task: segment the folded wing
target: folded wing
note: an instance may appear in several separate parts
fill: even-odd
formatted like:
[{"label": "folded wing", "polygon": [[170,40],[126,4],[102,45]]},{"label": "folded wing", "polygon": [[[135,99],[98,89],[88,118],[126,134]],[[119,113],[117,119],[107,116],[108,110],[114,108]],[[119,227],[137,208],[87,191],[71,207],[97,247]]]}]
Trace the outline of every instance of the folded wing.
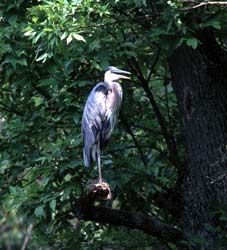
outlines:
[{"label": "folded wing", "polygon": [[84,161],[84,165],[88,167],[90,166],[92,161],[96,161],[97,157],[97,145],[99,139],[101,148],[106,144],[107,138],[110,134],[109,130],[111,129],[110,119],[107,117],[107,113],[112,111],[107,112],[108,106],[108,102],[109,86],[107,83],[98,83],[92,90],[88,97],[84,110],[82,120],[82,129],[84,144],[83,155]]}]

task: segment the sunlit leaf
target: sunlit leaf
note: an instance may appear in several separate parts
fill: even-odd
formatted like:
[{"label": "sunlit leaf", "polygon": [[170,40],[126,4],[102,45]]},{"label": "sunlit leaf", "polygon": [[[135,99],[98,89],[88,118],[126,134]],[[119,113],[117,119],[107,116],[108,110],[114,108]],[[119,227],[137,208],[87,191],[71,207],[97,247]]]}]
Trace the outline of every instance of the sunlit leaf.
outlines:
[{"label": "sunlit leaf", "polygon": [[72,33],[72,35],[76,40],[86,42],[86,41],[83,36],[80,35],[75,33]]},{"label": "sunlit leaf", "polygon": [[67,46],[73,39],[73,37],[71,33],[67,38],[66,40]]}]

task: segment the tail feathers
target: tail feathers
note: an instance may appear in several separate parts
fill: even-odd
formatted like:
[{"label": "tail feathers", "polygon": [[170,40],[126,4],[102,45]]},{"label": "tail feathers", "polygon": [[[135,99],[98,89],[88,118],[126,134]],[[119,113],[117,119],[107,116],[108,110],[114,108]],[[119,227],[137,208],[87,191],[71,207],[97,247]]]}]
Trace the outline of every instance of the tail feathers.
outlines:
[{"label": "tail feathers", "polygon": [[97,160],[97,145],[95,144],[91,147],[93,148],[84,147],[83,150],[83,158],[85,167],[89,167],[93,164],[91,163]]},{"label": "tail feathers", "polygon": [[86,167],[90,167],[91,163],[91,158],[90,149],[88,153],[87,150],[86,151],[84,147],[83,152],[83,156],[84,166]]}]

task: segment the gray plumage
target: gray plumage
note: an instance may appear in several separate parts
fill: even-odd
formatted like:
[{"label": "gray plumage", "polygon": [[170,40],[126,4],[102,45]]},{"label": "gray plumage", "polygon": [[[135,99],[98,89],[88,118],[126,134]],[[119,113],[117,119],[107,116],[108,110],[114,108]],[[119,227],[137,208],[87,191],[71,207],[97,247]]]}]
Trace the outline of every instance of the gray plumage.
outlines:
[{"label": "gray plumage", "polygon": [[[83,153],[84,165],[88,167],[91,165],[92,161],[96,161],[99,160],[98,163],[100,163],[100,150],[104,148],[114,128],[117,118],[119,110],[122,100],[122,89],[120,85],[116,80],[121,79],[130,79],[129,77],[119,74],[130,74],[129,72],[120,70],[115,67],[110,66],[105,74],[104,82],[98,83],[92,90],[89,95],[86,103],[84,108],[82,120],[82,129],[84,144]],[[101,176],[101,168],[99,165],[100,171]]]}]

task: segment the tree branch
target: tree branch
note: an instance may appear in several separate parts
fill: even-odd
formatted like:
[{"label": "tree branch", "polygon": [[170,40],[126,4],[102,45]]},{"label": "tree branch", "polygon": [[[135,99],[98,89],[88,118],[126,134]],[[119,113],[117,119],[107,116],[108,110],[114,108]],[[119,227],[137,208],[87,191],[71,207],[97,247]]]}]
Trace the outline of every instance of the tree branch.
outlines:
[{"label": "tree branch", "polygon": [[[166,126],[166,122],[161,113],[157,104],[155,100],[152,92],[149,86],[149,82],[152,75],[159,60],[161,49],[159,48],[157,52],[153,62],[150,69],[147,79],[146,80],[141,69],[137,61],[133,58],[131,58],[131,61],[127,58],[128,64],[131,69],[135,74],[140,81],[143,88],[153,108],[154,112],[156,116],[166,142],[170,157],[172,163],[179,169],[180,167],[180,159],[179,159],[176,145],[174,137],[168,130]],[[138,146],[138,150],[141,156],[141,158],[145,166],[146,166],[146,162],[144,156],[143,158],[143,153]],[[132,135],[129,130],[126,128],[128,132]],[[132,137],[135,143],[135,139],[133,136]],[[139,146],[137,142],[134,144]]]},{"label": "tree branch", "polygon": [[144,248],[149,246],[160,250],[164,250],[168,249],[166,247],[161,245],[160,242],[103,242],[102,245],[104,247],[112,249],[118,249],[123,247],[124,248],[128,248],[130,247],[134,249],[137,248]]},{"label": "tree branch", "polygon": [[163,135],[165,139],[169,153],[171,161],[178,169],[180,165],[180,161],[179,159],[175,142],[174,137],[170,134],[169,133],[166,126],[166,123],[163,117],[162,116],[157,104],[155,100],[152,92],[147,84],[142,84],[143,87],[146,94],[149,99],[160,126],[163,133]]},{"label": "tree branch", "polygon": [[[149,80],[153,72],[158,61],[157,55],[156,57],[149,73],[148,79],[146,80],[144,77],[139,65],[138,64],[134,59],[133,63],[136,68],[136,71],[132,66],[129,61],[129,65],[131,68],[135,73],[140,81],[143,88],[151,104],[159,124],[166,142],[170,157],[172,163],[179,169],[180,167],[180,162],[177,151],[175,140],[173,136],[169,132],[166,126],[166,122],[162,115],[156,102],[153,94],[152,91],[149,86],[149,82],[147,80]],[[157,51],[158,55],[159,55],[160,51]]]},{"label": "tree branch", "polygon": [[33,82],[31,82],[32,87],[40,94],[47,99],[47,101],[51,100],[51,95],[46,91],[40,87],[38,86]]},{"label": "tree branch", "polygon": [[33,224],[30,224],[27,230],[27,232],[22,245],[21,250],[26,250],[28,245],[29,240],[30,240],[33,228]]},{"label": "tree branch", "polygon": [[20,111],[6,105],[5,103],[1,102],[0,103],[1,107],[0,105],[0,111],[3,111],[11,113],[22,116],[25,115]]},{"label": "tree branch", "polygon": [[98,222],[104,224],[109,224],[117,226],[124,226],[131,229],[136,229],[142,231],[147,234],[156,237],[163,242],[172,242],[178,245],[182,245],[181,241],[187,239],[186,236],[181,229],[174,225],[165,223],[161,221],[158,217],[147,215],[140,212],[132,212],[116,209],[109,208],[101,206],[94,205],[96,200],[102,201],[111,199],[110,195],[110,189],[108,183],[98,183],[99,187],[97,193],[97,180],[90,180],[85,187],[83,195],[78,199],[72,200],[72,206],[76,208],[69,212],[58,214],[58,218],[68,220],[72,220],[76,218],[80,220],[91,221]]},{"label": "tree branch", "polygon": [[117,226],[124,226],[131,229],[136,229],[154,237],[155,237],[163,243],[171,242],[175,244],[180,247],[184,246],[182,242],[187,240],[187,238],[183,231],[175,225],[162,222],[159,218],[139,212],[131,212],[117,209],[107,208],[108,207],[94,205],[97,200],[103,204],[103,201],[111,199],[111,192],[108,183],[97,183],[97,180],[91,180],[86,184],[83,195],[79,199],[72,200],[72,204],[73,210],[59,214],[57,215],[58,219],[65,220],[75,220],[73,219],[89,221],[98,222],[102,224],[109,224]]},{"label": "tree branch", "polygon": [[[162,240],[167,241],[177,242],[183,239],[184,236],[181,230],[175,226],[170,224],[166,224],[162,222],[157,218],[137,212],[130,212],[119,210],[103,207],[94,206],[90,206],[85,209],[80,210],[75,213],[75,216],[82,220],[88,220],[106,224],[107,223],[113,225],[121,226],[125,226],[132,229],[136,229],[140,230],[149,235],[154,236]],[[68,219],[72,219],[75,217],[71,215]]]},{"label": "tree branch", "polygon": [[154,71],[154,69],[158,61],[160,55],[161,49],[159,48],[157,52],[154,60],[151,66],[149,74],[147,80],[147,82],[149,82]]},{"label": "tree branch", "polygon": [[[210,5],[223,6],[227,6],[227,1],[207,1],[200,3],[196,2],[198,3],[192,6],[191,6],[186,7],[179,9],[184,11],[187,10],[193,10],[201,7]],[[183,2],[195,3],[195,1],[190,1],[191,0],[187,1],[185,1]]]},{"label": "tree branch", "polygon": [[140,155],[140,157],[145,167],[147,166],[147,163],[145,155],[144,156],[143,151],[140,146],[137,140],[130,127],[128,123],[124,117],[125,117],[123,113],[122,114],[122,110],[120,113],[120,117],[122,121],[124,126],[125,126],[127,133],[132,137],[132,141],[133,140],[136,147]]}]

